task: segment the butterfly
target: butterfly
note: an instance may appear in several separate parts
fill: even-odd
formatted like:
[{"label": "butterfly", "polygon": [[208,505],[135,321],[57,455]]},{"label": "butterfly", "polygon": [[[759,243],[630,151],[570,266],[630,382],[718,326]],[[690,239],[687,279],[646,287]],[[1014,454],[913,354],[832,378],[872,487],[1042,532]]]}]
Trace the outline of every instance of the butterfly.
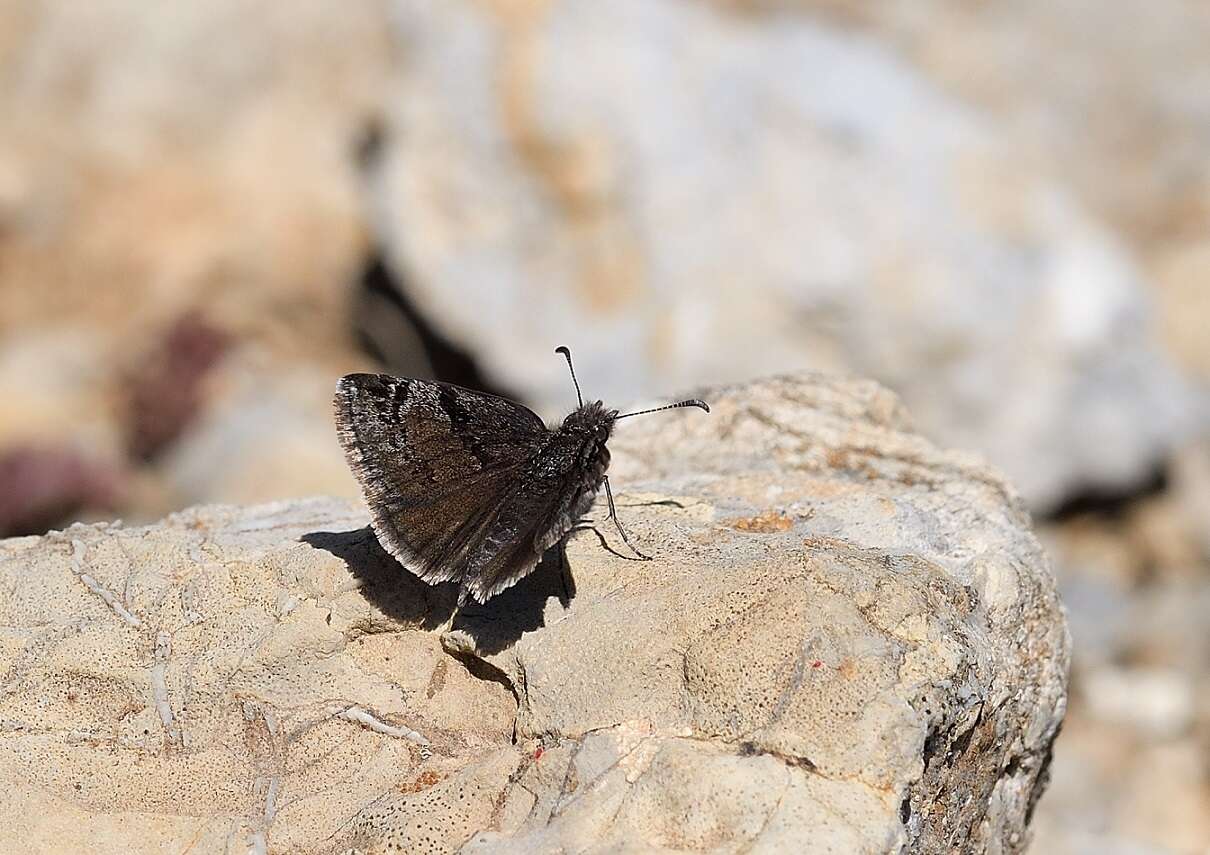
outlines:
[{"label": "butterfly", "polygon": [[381,545],[412,574],[429,584],[458,581],[460,607],[469,597],[482,604],[532,572],[546,550],[573,529],[604,485],[612,518],[623,541],[642,559],[648,558],[631,546],[617,518],[607,472],[610,460],[607,442],[618,419],[670,409],[694,406],[709,412],[708,404],[696,399],[621,415],[597,401],[584,404],[568,347],[555,349],[567,359],[579,406],[552,430],[529,408],[508,399],[450,384],[376,374],[350,374],[339,379],[333,405],[339,440],[372,514],[372,527]]}]

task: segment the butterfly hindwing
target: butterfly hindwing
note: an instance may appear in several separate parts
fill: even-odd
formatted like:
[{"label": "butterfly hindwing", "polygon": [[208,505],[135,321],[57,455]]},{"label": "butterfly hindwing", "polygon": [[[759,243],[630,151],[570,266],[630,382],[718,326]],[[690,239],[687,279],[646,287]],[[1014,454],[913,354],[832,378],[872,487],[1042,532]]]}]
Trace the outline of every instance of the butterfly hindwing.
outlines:
[{"label": "butterfly hindwing", "polygon": [[521,474],[552,436],[536,413],[517,403],[452,385],[374,374],[353,374],[340,379],[334,401],[340,441],[373,514],[374,528],[383,546],[411,572],[430,583],[459,578],[484,550],[486,539],[497,530],[499,518],[516,514],[510,507],[522,489]]},{"label": "butterfly hindwing", "polygon": [[496,594],[514,584],[533,570],[547,548],[558,540],[573,527],[576,515],[573,511],[575,485],[553,479],[522,484],[511,499],[502,507],[482,548],[469,564],[465,586],[468,593],[480,602],[485,602]]},{"label": "butterfly hindwing", "polygon": [[482,546],[469,562],[464,588],[481,603],[515,583],[533,569],[547,548],[569,532],[581,514],[587,511],[603,480],[610,457],[603,440],[608,433],[607,425],[597,444],[586,446],[583,434],[561,430],[551,437],[535,457],[526,477],[516,488],[512,496],[500,509]]}]

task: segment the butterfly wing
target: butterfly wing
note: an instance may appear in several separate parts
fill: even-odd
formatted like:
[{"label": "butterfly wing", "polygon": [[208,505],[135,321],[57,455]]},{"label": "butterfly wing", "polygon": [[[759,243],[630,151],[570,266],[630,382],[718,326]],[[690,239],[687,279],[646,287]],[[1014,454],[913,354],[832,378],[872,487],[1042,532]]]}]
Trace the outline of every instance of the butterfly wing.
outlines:
[{"label": "butterfly wing", "polygon": [[553,435],[534,412],[513,401],[451,385],[375,374],[352,374],[339,380],[334,401],[339,438],[351,467],[361,485],[372,514],[374,531],[384,547],[412,573],[430,583],[460,579],[514,496],[521,490],[521,472]]},{"label": "butterfly wing", "polygon": [[528,469],[528,476],[516,486],[510,498],[503,503],[490,524],[481,546],[469,562],[463,584],[464,590],[481,603],[514,584],[533,570],[547,548],[564,536],[588,508],[601,485],[609,462],[609,454],[603,443],[586,457],[582,440],[559,431],[540,449]]},{"label": "butterfly wing", "polygon": [[464,590],[481,604],[510,587],[533,570],[547,548],[568,532],[575,523],[574,496],[569,496],[565,484],[545,483],[541,480],[521,484],[496,515],[480,550],[471,558],[463,584]]}]

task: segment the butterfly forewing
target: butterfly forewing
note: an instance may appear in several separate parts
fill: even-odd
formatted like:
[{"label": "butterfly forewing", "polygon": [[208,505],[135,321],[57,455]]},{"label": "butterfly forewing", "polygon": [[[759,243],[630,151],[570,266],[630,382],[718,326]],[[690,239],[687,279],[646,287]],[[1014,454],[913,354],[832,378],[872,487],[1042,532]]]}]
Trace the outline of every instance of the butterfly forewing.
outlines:
[{"label": "butterfly forewing", "polygon": [[502,517],[513,518],[518,510],[511,505],[521,491],[521,475],[553,436],[534,412],[515,402],[451,385],[373,374],[353,374],[339,380],[335,399],[336,419],[341,442],[373,514],[375,531],[384,547],[417,576],[429,582],[462,579],[468,565],[474,563]]}]

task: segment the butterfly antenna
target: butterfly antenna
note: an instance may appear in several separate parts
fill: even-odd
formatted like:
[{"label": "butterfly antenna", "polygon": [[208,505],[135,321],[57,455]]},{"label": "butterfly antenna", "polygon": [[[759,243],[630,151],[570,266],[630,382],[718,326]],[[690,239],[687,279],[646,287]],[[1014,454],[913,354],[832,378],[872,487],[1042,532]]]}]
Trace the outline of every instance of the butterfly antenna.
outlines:
[{"label": "butterfly antenna", "polygon": [[623,418],[662,411],[672,409],[688,407],[696,407],[702,409],[708,413],[710,412],[709,406],[703,401],[699,399],[690,399],[671,404],[616,416],[614,420]]},{"label": "butterfly antenna", "polygon": [[559,346],[554,351],[563,355],[566,359],[577,394],[578,405],[583,407],[583,401],[577,379],[575,373],[569,348],[565,346]]}]

